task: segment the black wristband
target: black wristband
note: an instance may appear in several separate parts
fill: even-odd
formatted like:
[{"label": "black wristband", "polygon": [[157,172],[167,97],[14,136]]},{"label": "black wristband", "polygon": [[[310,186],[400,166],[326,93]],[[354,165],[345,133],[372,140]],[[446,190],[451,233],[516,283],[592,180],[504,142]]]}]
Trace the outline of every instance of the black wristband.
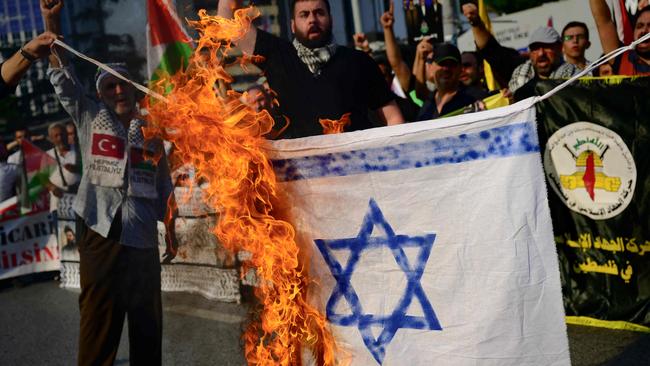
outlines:
[{"label": "black wristband", "polygon": [[38,58],[30,54],[21,47],[20,50],[20,52],[23,58],[30,62],[35,62]]}]

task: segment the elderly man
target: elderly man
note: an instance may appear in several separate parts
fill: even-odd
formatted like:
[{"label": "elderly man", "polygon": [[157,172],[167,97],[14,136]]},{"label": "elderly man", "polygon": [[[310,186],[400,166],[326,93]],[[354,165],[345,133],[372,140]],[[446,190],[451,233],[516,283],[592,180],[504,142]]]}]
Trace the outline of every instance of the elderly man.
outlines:
[{"label": "elderly man", "polygon": [[77,166],[77,157],[75,151],[71,150],[66,134],[66,130],[64,125],[60,123],[53,123],[48,128],[48,138],[54,147],[46,152],[48,155],[53,158],[56,163],[56,167],[49,177],[48,188],[50,192],[50,211],[57,211],[59,199],[66,193],[76,193],[79,182],[81,178],[79,166]]},{"label": "elderly man", "polygon": [[[125,317],[128,315],[130,363],[134,365],[161,365],[162,341],[161,269],[158,248],[157,221],[163,220],[172,189],[170,174],[162,143],[155,140],[145,143],[142,131],[145,122],[139,119],[135,87],[103,71],[96,74],[96,88],[99,102],[88,97],[71,68],[64,62],[62,66],[56,57],[50,57],[51,67],[47,73],[60,102],[77,126],[79,143],[84,163],[83,174],[73,207],[79,218],[80,226],[77,232],[80,261],[81,294],[79,299],[80,313],[79,365],[113,365],[117,351]],[[63,3],[59,0],[41,0],[41,10],[47,29],[56,34],[60,32],[60,13]],[[128,72],[123,65],[113,65],[114,69],[128,77]],[[158,157],[157,161],[145,159],[144,155]]]},{"label": "elderly man", "polygon": [[[637,46],[635,50],[626,52],[614,59],[611,63],[614,74],[633,76],[646,76],[650,75],[650,41],[645,41]],[[604,53],[607,54],[621,46],[617,33],[616,26],[612,20],[610,13],[605,0],[590,0],[590,4],[593,16],[597,26]],[[646,2],[644,7],[638,10],[633,20],[633,30],[634,40],[637,40],[650,32],[650,8]]]},{"label": "elderly man", "polygon": [[[332,19],[328,0],[297,0],[292,2],[291,11],[291,29],[295,37],[292,43],[251,26],[249,33],[236,45],[245,53],[263,56],[264,60],[259,66],[265,71],[270,87],[278,96],[280,112],[289,118],[290,123],[281,138],[294,138],[322,134],[322,127],[319,123],[319,119],[324,118],[337,120],[347,113],[351,113],[351,121],[350,130],[359,130],[373,127],[367,115],[369,109],[376,112],[380,120],[389,125],[403,123],[403,117],[376,63],[364,52],[337,45],[332,35]],[[228,18],[232,17],[232,9],[239,6],[241,1],[231,0],[219,1],[218,15]]]},{"label": "elderly man", "polygon": [[[463,4],[463,12],[471,26],[478,52],[491,66],[496,80],[502,86],[507,85],[512,93],[533,80],[532,85],[539,79],[558,78],[569,78],[580,71],[574,64],[564,63],[562,55],[562,41],[559,35],[552,27],[540,27],[532,33],[529,42],[529,55],[528,60],[520,55],[516,50],[500,45],[481,21],[476,4],[471,2]],[[525,92],[521,92],[519,97],[515,94],[515,100],[530,94],[530,85]]]}]

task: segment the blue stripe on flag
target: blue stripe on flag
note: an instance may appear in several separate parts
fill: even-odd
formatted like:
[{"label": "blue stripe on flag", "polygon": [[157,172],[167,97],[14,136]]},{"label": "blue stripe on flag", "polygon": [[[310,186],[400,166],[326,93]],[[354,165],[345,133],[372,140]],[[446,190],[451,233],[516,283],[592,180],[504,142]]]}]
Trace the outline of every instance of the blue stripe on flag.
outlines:
[{"label": "blue stripe on flag", "polygon": [[307,179],[364,174],[374,172],[382,172],[420,168],[438,165],[453,164],[485,159],[507,157],[540,152],[535,125],[532,121],[484,130],[479,132],[424,141],[416,141],[390,146],[286,159],[272,160],[278,181],[284,182]]}]

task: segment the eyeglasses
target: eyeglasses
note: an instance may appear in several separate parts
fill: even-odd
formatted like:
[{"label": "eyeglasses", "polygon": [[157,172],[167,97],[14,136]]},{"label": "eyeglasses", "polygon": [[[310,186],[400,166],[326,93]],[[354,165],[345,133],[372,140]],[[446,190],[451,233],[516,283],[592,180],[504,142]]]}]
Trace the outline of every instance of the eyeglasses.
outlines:
[{"label": "eyeglasses", "polygon": [[428,58],[424,61],[428,64],[431,64],[435,62],[436,61],[432,58]]},{"label": "eyeglasses", "polygon": [[564,35],[563,37],[563,41],[567,42],[573,40],[575,37],[576,41],[578,41],[587,39],[586,38],[586,35],[582,34],[578,34],[576,35]]}]

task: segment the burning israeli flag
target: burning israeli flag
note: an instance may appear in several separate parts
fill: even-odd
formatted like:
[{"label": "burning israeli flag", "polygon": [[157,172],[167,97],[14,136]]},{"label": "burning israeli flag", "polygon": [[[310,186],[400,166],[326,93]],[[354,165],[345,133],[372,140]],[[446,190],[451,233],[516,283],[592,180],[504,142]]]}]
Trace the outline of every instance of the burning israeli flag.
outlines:
[{"label": "burning israeli flag", "polygon": [[339,348],[339,360],[361,365],[570,365],[558,266],[537,135],[534,109],[529,101],[506,108],[441,120],[342,134],[272,142],[269,149],[277,176],[286,195],[282,202],[306,254],[311,276],[310,301],[326,314]]}]

